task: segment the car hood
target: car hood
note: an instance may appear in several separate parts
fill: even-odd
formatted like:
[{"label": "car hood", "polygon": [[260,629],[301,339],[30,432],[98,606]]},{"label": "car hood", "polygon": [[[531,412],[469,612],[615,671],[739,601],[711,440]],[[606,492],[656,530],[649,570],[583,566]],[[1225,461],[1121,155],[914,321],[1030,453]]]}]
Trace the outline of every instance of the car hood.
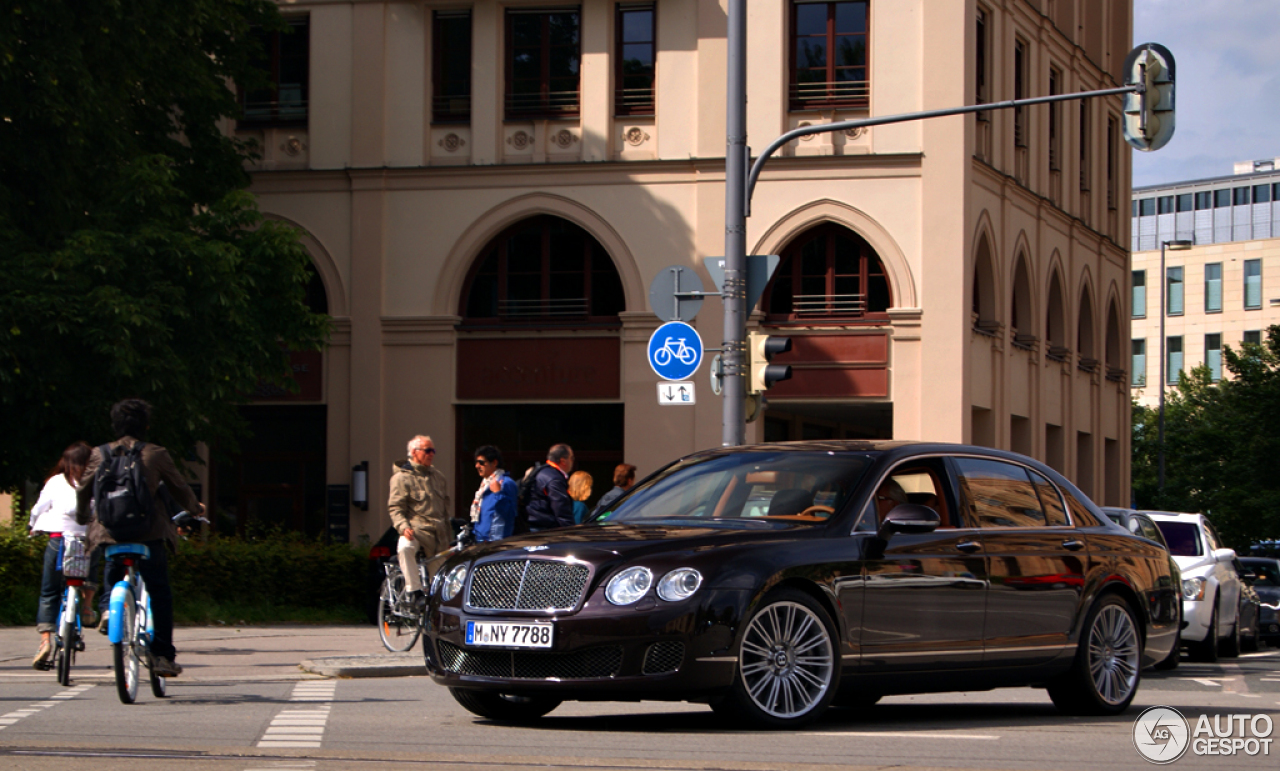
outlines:
[{"label": "car hood", "polygon": [[771,526],[765,529],[729,529],[718,527],[691,527],[619,522],[566,528],[514,536],[500,541],[476,545],[466,550],[463,555],[471,559],[482,559],[507,552],[511,556],[536,556],[546,558],[576,558],[591,561],[620,557],[631,558],[674,551],[692,553],[734,545],[767,543],[771,541],[816,535],[821,528],[810,526]]},{"label": "car hood", "polygon": [[1263,602],[1269,604],[1275,604],[1280,601],[1280,587],[1262,586],[1253,586],[1254,590]]}]

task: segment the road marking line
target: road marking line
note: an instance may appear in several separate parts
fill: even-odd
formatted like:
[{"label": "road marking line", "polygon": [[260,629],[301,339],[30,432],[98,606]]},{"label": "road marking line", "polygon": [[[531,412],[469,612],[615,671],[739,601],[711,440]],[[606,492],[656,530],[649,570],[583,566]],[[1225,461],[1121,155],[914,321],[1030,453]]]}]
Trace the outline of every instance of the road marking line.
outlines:
[{"label": "road marking line", "polygon": [[289,697],[289,702],[325,702],[314,707],[300,708],[282,708],[264,731],[256,746],[260,748],[284,747],[299,748],[320,748],[336,691],[336,682],[320,683],[311,683],[296,684]]},{"label": "road marking line", "polygon": [[47,700],[34,703],[24,708],[9,712],[0,717],[0,731],[18,722],[24,718],[58,705],[62,701],[56,701],[52,699],[71,699],[94,687],[94,684],[83,684],[60,692]]}]

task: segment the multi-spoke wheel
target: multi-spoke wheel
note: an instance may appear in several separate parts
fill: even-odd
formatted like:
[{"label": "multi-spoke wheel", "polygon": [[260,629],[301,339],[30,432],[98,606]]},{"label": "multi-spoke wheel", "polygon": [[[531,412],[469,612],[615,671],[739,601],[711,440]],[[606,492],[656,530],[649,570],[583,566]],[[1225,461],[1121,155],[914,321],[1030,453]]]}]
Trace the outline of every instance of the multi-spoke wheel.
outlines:
[{"label": "multi-spoke wheel", "polygon": [[816,719],[830,704],[838,688],[839,670],[834,626],[827,612],[809,596],[797,590],[782,590],[767,597],[745,627],[738,655],[738,670],[731,693],[712,707],[761,726],[773,728],[792,728]]},{"label": "multi-spoke wheel", "polygon": [[404,577],[398,570],[387,576],[382,585],[379,598],[378,611],[378,625],[381,641],[388,650],[394,652],[402,652],[410,650],[417,641],[421,633],[421,617],[422,609],[405,607],[407,603]]},{"label": "multi-spoke wheel", "polygon": [[553,710],[561,704],[561,700],[545,697],[534,697],[449,687],[450,693],[461,706],[476,715],[500,722],[523,723],[537,720]]},{"label": "multi-spoke wheel", "polygon": [[118,695],[123,704],[132,704],[136,699],[139,682],[139,640],[136,603],[131,589],[127,591],[120,609],[121,638],[119,642],[113,644],[113,665]]},{"label": "multi-spoke wheel", "polygon": [[1048,692],[1054,703],[1064,714],[1099,715],[1118,714],[1127,708],[1135,695],[1140,681],[1142,642],[1133,611],[1123,599],[1115,595],[1105,595],[1092,609],[1086,621],[1072,669],[1049,683]]}]

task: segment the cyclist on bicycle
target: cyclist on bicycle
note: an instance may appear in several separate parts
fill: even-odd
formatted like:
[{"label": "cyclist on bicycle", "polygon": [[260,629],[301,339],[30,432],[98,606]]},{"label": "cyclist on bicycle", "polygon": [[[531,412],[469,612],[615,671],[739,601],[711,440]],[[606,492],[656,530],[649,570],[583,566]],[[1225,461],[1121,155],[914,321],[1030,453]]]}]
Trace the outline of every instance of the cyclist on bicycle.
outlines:
[{"label": "cyclist on bicycle", "polygon": [[[63,590],[62,576],[58,569],[58,557],[65,537],[83,538],[87,529],[75,521],[77,499],[75,486],[82,474],[91,454],[91,448],[85,442],[75,442],[65,450],[54,471],[44,485],[39,498],[31,512],[30,528],[32,533],[45,532],[49,538],[44,554],[41,590],[37,616],[37,630],[41,636],[40,646],[32,666],[37,669],[47,669],[54,649],[52,640]],[[84,585],[84,623],[90,625],[97,622],[92,616],[93,595],[96,590],[96,584],[87,581]]]},{"label": "cyclist on bicycle", "polygon": [[[138,562],[138,568],[150,594],[154,635],[150,646],[154,657],[153,672],[162,677],[177,677],[183,669],[175,662],[176,650],[173,644],[173,599],[168,577],[167,550],[176,550],[177,537],[157,490],[162,481],[173,497],[185,510],[203,513],[203,508],[165,448],[144,441],[151,422],[151,405],[142,399],[127,399],[113,405],[110,412],[113,433],[118,438],[107,446],[110,453],[117,455],[130,452],[138,442],[144,442],[141,452],[141,462],[152,505],[149,528],[137,541],[149,547],[149,557]],[[94,448],[78,490],[77,522],[88,525],[88,548],[117,543],[107,529],[94,517],[91,505],[95,477],[105,461],[99,448]],[[108,561],[106,584],[109,588],[124,577],[125,567],[119,559]]]},{"label": "cyclist on bicycle", "polygon": [[408,460],[393,466],[388,507],[393,527],[400,536],[397,549],[400,566],[405,578],[405,586],[414,605],[420,608],[424,603],[423,588],[417,567],[416,554],[421,549],[430,557],[449,547],[452,541],[452,531],[450,523],[450,503],[445,475],[433,466],[436,451],[430,437],[419,435],[409,440],[407,447],[409,454]]}]

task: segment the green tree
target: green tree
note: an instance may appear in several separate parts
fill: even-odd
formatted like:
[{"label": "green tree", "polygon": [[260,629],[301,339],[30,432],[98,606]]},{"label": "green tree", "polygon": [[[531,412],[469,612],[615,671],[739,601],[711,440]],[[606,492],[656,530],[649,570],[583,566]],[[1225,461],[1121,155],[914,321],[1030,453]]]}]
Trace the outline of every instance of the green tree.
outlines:
[{"label": "green tree", "polygon": [[1134,494],[1138,508],[1204,512],[1210,515],[1228,544],[1240,550],[1260,538],[1275,538],[1280,532],[1280,326],[1272,326],[1262,345],[1246,344],[1238,351],[1229,347],[1224,350],[1224,364],[1232,378],[1213,383],[1208,367],[1202,366],[1180,376],[1179,383],[1167,393],[1165,415],[1165,487],[1161,493],[1157,480],[1157,411],[1134,405],[1133,466]]},{"label": "green tree", "polygon": [[254,149],[223,130],[239,110],[229,82],[260,86],[264,76],[252,64],[259,51],[252,28],[285,30],[276,5],[269,0],[105,0],[89,3],[66,0],[15,1],[0,16],[0,322],[0,422],[7,434],[0,446],[0,489],[11,489],[25,479],[41,477],[69,441],[108,439],[107,407],[124,396],[146,398],[158,408],[154,439],[183,454],[197,442],[232,438],[242,424],[235,406],[263,383],[290,386],[287,350],[317,349],[327,337],[327,318],[310,313],[304,302],[309,260],[295,230],[262,219],[249,192],[245,163]]}]

